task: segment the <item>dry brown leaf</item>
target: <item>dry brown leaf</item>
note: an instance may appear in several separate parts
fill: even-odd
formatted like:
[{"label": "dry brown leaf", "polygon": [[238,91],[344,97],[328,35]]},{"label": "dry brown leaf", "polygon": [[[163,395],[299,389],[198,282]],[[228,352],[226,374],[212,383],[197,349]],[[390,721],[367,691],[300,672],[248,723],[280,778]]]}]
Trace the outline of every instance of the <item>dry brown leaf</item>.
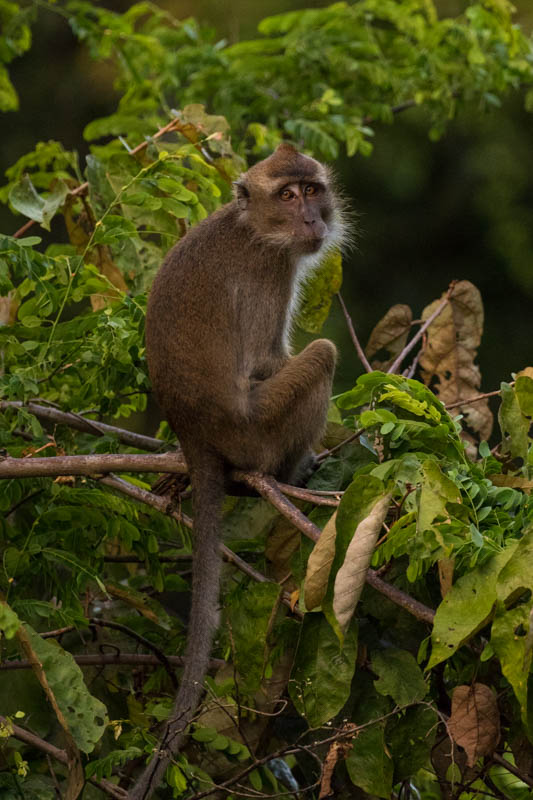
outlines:
[{"label": "dry brown leaf", "polygon": [[351,620],[365,583],[366,576],[374,548],[390,505],[391,494],[387,493],[375,503],[369,515],[359,523],[346,552],[345,559],[335,578],[333,602],[333,611],[342,631],[346,630]]},{"label": "dry brown leaf", "polygon": [[305,581],[305,605],[308,610],[314,609],[321,605],[327,589],[330,571],[335,553],[336,523],[337,511],[335,511],[326,524],[308,560]]},{"label": "dry brown leaf", "polygon": [[[481,297],[477,288],[468,281],[461,281],[456,284],[449,302],[428,328],[426,343],[420,358],[420,365],[422,369],[422,379],[427,385],[431,385],[438,397],[445,405],[464,401],[478,394],[481,380],[479,368],[474,362],[483,331],[484,313]],[[463,402],[453,412],[462,413],[469,428],[485,440],[489,438],[493,424],[493,416],[486,398],[471,404]],[[442,302],[444,295],[424,309],[422,319],[427,320]]]},{"label": "dry brown leaf", "polygon": [[500,738],[500,725],[499,712],[496,697],[492,689],[482,683],[475,683],[471,686],[462,685],[455,688],[452,699],[452,712],[448,722],[448,729],[454,741],[465,750],[468,766],[473,767],[479,757],[493,754]]},{"label": "dry brown leaf", "polygon": [[369,359],[380,351],[388,352],[388,357],[382,361],[376,360],[372,361],[372,367],[386,371],[405,346],[412,322],[412,312],[410,306],[403,304],[396,304],[390,308],[373,329],[365,349],[365,353]]},{"label": "dry brown leaf", "polygon": [[[323,764],[321,782],[319,796],[319,800],[323,800],[333,795],[332,779],[335,768],[339,760],[346,758],[347,753],[352,749],[353,742],[344,740],[346,741],[335,741],[331,744]],[[355,729],[354,724],[350,723],[343,726],[343,731]]]}]

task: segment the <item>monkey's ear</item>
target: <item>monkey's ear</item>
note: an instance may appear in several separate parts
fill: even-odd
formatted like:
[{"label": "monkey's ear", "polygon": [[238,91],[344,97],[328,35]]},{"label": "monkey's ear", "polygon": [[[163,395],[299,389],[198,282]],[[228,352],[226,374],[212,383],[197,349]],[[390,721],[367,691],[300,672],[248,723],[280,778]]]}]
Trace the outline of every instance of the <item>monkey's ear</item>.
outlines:
[{"label": "monkey's ear", "polygon": [[233,182],[234,192],[237,203],[240,210],[246,210],[250,198],[250,194],[247,188],[243,182],[238,180]]}]

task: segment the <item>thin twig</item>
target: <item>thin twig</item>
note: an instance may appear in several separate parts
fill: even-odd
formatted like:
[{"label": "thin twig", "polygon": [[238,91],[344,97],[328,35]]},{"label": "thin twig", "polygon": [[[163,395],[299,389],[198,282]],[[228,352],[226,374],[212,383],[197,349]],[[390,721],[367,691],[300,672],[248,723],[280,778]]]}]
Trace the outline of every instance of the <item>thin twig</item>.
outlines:
[{"label": "thin twig", "polygon": [[340,293],[340,292],[336,295],[341,306],[352,340],[358,354],[360,360],[366,372],[372,372],[373,370],[369,362],[359,341],[354,328],[353,323]]},{"label": "thin twig", "polygon": [[[497,396],[501,394],[501,390],[496,390],[481,394],[445,405],[445,408],[448,410],[461,406],[469,405],[469,404],[477,402],[490,397]],[[515,382],[513,381],[508,384],[512,386]]]},{"label": "thin twig", "polygon": [[[132,666],[161,666],[161,659],[157,656],[148,654],[128,653],[100,653],[73,655],[75,662],[81,666],[131,665]],[[33,667],[28,659],[19,659],[0,662],[0,671],[24,670]],[[180,656],[165,656],[170,666],[174,668],[178,668],[184,665],[184,658]],[[215,670],[227,665],[223,659],[211,658],[209,664],[209,670]]]},{"label": "thin twig", "polygon": [[62,424],[77,430],[99,436],[108,435],[113,435],[123,444],[151,452],[159,452],[163,449],[173,449],[173,445],[160,440],[101,422],[84,418],[82,415],[63,411],[56,408],[45,406],[32,402],[24,403],[20,401],[0,401],[0,410],[6,410],[10,408],[19,408],[27,410],[41,420],[48,421],[58,424]]},{"label": "thin twig", "polygon": [[452,281],[442,302],[424,323],[412,339],[407,344],[388,369],[388,374],[397,373],[404,359],[411,351],[418,342],[435,319],[439,316],[450,301],[451,296],[458,281]]},{"label": "thin twig", "polygon": [[[13,723],[4,717],[0,715],[0,724],[6,726],[8,730],[12,731],[12,736],[32,747],[36,748],[49,755],[64,765],[69,765],[69,760],[66,751],[58,748],[50,744],[40,737]],[[128,795],[126,791],[105,779],[98,780],[93,777],[87,780],[109,795],[117,800],[127,800]]]},{"label": "thin twig", "polygon": [[302,500],[314,503],[316,505],[337,507],[343,492],[339,492],[337,496],[327,496],[318,494],[313,490],[297,487],[282,483],[277,483],[278,487],[283,494],[292,497]]},{"label": "thin twig", "polygon": [[318,460],[322,462],[324,460],[334,454],[340,450],[346,445],[360,438],[360,437],[366,430],[366,428],[361,428],[360,430],[354,433],[350,436],[338,444],[328,450],[326,450],[319,454]]},{"label": "thin twig", "polygon": [[[146,563],[146,559],[128,555],[117,555],[113,556],[104,556],[102,560],[106,563],[113,563],[136,564],[143,565]],[[177,563],[191,561],[192,557],[192,554],[182,554],[174,556],[162,556],[158,554],[156,559],[161,563]]]},{"label": "thin twig", "polygon": [[178,682],[174,671],[172,668],[168,658],[163,651],[149,640],[126,625],[112,621],[94,617],[89,618],[89,624],[94,626],[105,627],[119,631],[134,639],[147,649],[151,650],[154,655],[165,669],[175,689],[178,689]]}]

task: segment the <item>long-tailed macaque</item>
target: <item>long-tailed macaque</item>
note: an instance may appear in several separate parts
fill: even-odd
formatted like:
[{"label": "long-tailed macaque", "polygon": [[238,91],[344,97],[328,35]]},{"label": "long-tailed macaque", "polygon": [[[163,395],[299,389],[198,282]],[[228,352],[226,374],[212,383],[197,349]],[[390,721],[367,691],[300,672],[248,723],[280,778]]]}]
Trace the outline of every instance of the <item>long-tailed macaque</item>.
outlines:
[{"label": "long-tailed macaque", "polygon": [[177,752],[199,702],[217,620],[220,563],[219,538],[221,507],[232,468],[270,473],[282,481],[295,482],[308,470],[313,446],[323,434],[336,359],[336,347],[326,339],[315,340],[297,355],[290,355],[289,336],[301,282],[327,251],[343,240],[342,215],[326,167],[287,144],[281,144],[274,154],[249,169],[235,184],[235,199],[198,224],[170,251],[154,282],[149,300],[146,324],[147,357],[154,391],[167,419],[179,439],[189,466],[194,508],[193,596],[183,675],[175,705],[158,751],[130,795],[133,800],[146,800],[159,783],[172,755]]}]

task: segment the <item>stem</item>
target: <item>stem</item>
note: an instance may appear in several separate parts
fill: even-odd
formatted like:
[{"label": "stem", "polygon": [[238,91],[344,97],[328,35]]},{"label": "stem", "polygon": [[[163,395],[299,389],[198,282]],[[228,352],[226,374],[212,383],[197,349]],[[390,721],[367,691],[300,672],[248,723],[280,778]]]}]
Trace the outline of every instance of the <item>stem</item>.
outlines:
[{"label": "stem", "polygon": [[340,304],[354,345],[358,354],[360,360],[367,372],[372,372],[373,370],[369,362],[359,341],[354,328],[353,323],[340,293],[340,292],[336,295]]}]

